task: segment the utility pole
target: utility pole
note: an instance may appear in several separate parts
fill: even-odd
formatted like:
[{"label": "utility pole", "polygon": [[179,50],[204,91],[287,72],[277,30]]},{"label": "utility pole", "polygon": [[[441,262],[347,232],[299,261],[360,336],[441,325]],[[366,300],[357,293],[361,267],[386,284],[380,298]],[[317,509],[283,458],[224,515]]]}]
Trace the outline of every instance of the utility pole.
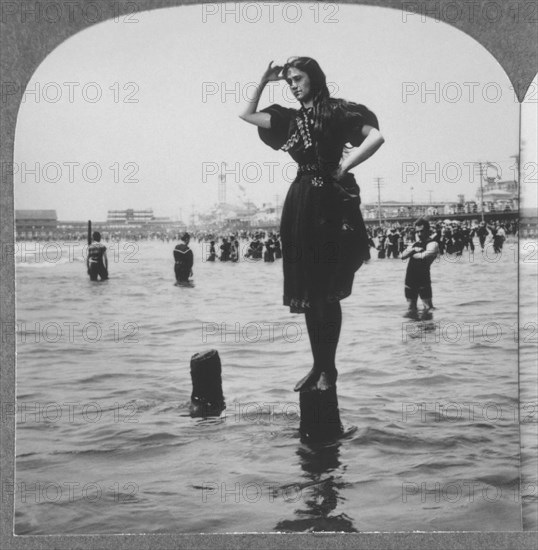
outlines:
[{"label": "utility pole", "polygon": [[[515,193],[517,202],[516,209],[519,208],[520,199],[519,199],[521,191],[520,186],[520,174],[521,170],[520,159],[520,154],[516,154],[509,157],[515,159],[515,166],[516,170],[514,176],[514,180],[516,185],[515,188]],[[512,207],[513,207],[514,199],[511,199]],[[521,105],[520,110],[521,112]]]},{"label": "utility pole", "polygon": [[514,180],[519,186],[519,176],[521,167],[520,164],[520,155],[518,154],[514,154],[516,155],[511,155],[510,158],[514,158],[514,163],[513,168],[515,168],[514,173]]},{"label": "utility pole", "polygon": [[480,205],[481,217],[481,221],[484,221],[484,209],[483,188],[483,176],[484,172],[488,165],[487,160],[484,164],[481,160],[474,163],[478,167],[480,183]]},{"label": "utility pole", "polygon": [[480,178],[480,182],[481,202],[481,221],[484,221],[484,209],[483,188],[483,174],[484,170],[482,161],[479,164]]},{"label": "utility pole", "polygon": [[381,196],[380,191],[382,179],[382,178],[377,177],[379,178],[375,178],[376,183],[377,181],[378,199],[378,216],[380,228],[382,226],[381,207]]},{"label": "utility pole", "polygon": [[[223,162],[218,176],[219,180],[218,187],[218,203],[222,204],[226,203],[226,172],[227,166],[226,162]],[[222,169],[223,166],[224,172]]]}]

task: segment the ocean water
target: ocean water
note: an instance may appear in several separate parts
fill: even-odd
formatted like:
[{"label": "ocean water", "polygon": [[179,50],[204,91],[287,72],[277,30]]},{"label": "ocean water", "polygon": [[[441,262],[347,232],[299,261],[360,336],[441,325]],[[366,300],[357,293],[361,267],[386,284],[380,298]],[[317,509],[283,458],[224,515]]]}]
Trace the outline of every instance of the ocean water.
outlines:
[{"label": "ocean water", "polygon": [[[508,240],[501,255],[465,252],[461,259],[445,257],[431,265],[435,314],[430,322],[403,319],[406,306],[403,290],[406,261],[374,258],[357,272],[353,294],[343,302],[343,326],[337,355],[339,408],[347,434],[336,442],[313,445],[301,440],[298,430],[299,397],[292,387],[311,367],[311,356],[303,315],[292,315],[281,305],[282,277],[281,263],[242,261],[235,264],[202,262],[202,245],[190,242],[195,254],[194,287],[174,287],[172,243],[146,242],[109,244],[110,280],[91,284],[78,246],[51,248],[36,257],[25,252],[42,248],[44,243],[20,243],[17,255],[17,397],[15,534],[302,532],[319,531],[518,530],[535,527],[536,487],[532,489],[532,457],[536,452],[532,421],[526,427],[525,496],[521,496],[517,321],[518,317],[517,242]],[[209,349],[219,350],[227,408],[219,418],[190,418],[190,356]],[[533,313],[527,308],[526,368],[532,369]],[[533,269],[522,269],[520,275],[532,286]],[[530,389],[521,399],[535,400]]]}]

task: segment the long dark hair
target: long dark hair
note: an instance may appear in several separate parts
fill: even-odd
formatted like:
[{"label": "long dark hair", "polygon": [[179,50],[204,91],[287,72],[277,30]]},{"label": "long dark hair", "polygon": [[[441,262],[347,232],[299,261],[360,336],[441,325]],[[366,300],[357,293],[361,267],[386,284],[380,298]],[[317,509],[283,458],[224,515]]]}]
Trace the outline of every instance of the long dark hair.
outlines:
[{"label": "long dark hair", "polygon": [[[324,141],[330,137],[333,129],[340,124],[353,126],[358,117],[364,122],[378,128],[378,122],[376,116],[363,105],[340,98],[331,97],[326,81],[326,76],[317,62],[309,57],[294,57],[289,59],[283,67],[282,74],[289,85],[288,72],[290,68],[295,68],[306,73],[309,77],[313,104],[313,117],[314,121],[313,132],[316,139]],[[355,138],[354,142],[357,147],[359,139]]]},{"label": "long dark hair", "polygon": [[289,69],[294,68],[304,72],[308,75],[310,81],[311,93],[313,99],[314,117],[314,131],[319,138],[326,133],[329,120],[331,116],[330,93],[326,81],[326,77],[317,61],[312,58],[303,56],[290,58],[283,67],[282,73],[288,84],[290,83],[287,76]]}]

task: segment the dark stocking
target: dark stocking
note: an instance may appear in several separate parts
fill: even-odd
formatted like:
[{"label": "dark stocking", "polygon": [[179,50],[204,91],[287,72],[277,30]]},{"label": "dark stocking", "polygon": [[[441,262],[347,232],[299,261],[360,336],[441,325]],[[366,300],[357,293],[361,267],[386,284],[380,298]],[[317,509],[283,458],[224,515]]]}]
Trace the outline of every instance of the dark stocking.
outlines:
[{"label": "dark stocking", "polygon": [[297,384],[295,391],[313,389],[318,386],[320,375],[324,372],[325,379],[324,383],[335,384],[337,373],[335,362],[335,357],[339,339],[342,321],[341,307],[339,302],[327,303],[321,300],[316,300],[304,313],[314,361],[314,365],[310,373]]}]

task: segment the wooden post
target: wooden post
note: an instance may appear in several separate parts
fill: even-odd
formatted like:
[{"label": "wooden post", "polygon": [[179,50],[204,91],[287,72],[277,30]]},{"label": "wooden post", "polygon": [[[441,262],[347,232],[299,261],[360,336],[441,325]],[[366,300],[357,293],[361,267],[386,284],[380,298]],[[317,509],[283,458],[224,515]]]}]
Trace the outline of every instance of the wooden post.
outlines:
[{"label": "wooden post", "polygon": [[191,398],[190,413],[192,417],[219,416],[226,407],[222,390],[221,367],[221,362],[217,350],[211,350],[206,352],[194,354],[191,358],[190,369],[193,388]]},{"label": "wooden post", "polygon": [[92,227],[91,220],[88,220],[88,224],[87,237],[88,245],[91,245],[92,241]]},{"label": "wooden post", "polygon": [[343,428],[340,419],[336,389],[336,385],[335,385],[323,391],[317,390],[300,392],[300,432],[302,437],[307,440],[316,441],[330,440],[339,437],[343,432]]}]

